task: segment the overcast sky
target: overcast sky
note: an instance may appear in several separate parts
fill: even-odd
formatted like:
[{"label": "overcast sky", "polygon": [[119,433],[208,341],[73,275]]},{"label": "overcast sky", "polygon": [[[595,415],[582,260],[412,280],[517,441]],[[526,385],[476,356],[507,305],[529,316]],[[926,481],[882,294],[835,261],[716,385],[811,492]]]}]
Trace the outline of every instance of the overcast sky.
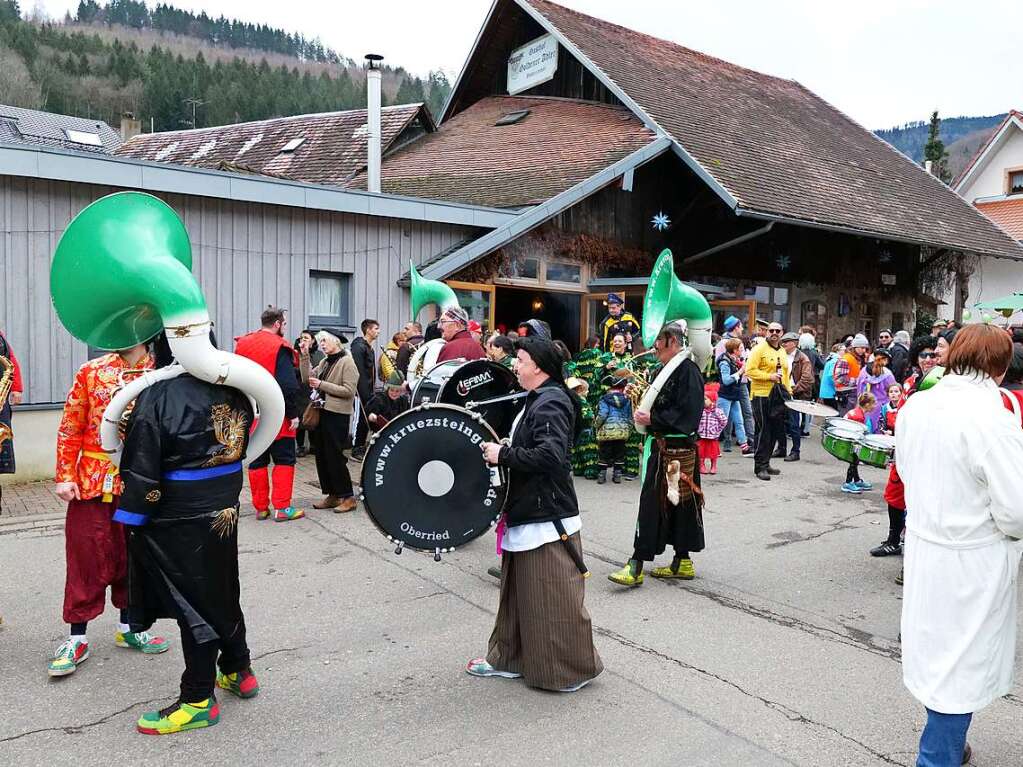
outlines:
[{"label": "overcast sky", "polygon": [[[797,80],[870,129],[926,118],[935,107],[945,116],[995,114],[1023,106],[1023,2],[1012,0],[861,0],[854,3],[798,0],[560,0],[565,6],[767,73]],[[439,67],[455,80],[490,5],[490,0],[287,0],[168,0],[178,7],[268,24],[316,38],[357,61],[365,52],[382,52],[390,62],[420,75]],[[24,10],[40,5],[55,18],[77,7],[79,0],[21,0]]]}]

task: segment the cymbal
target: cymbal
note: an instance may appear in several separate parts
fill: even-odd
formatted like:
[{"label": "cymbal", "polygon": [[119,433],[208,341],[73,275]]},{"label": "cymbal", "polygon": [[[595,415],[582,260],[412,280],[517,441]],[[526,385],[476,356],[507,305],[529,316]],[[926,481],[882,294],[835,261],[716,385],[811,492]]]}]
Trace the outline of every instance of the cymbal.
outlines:
[{"label": "cymbal", "polygon": [[821,403],[803,400],[790,400],[784,403],[789,409],[812,416],[829,417],[833,417],[839,414],[837,410]]}]

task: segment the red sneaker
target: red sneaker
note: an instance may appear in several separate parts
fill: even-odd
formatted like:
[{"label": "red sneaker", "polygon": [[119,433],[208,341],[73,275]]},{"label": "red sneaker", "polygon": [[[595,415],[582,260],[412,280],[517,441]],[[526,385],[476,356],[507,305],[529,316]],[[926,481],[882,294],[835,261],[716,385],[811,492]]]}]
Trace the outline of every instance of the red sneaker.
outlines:
[{"label": "red sneaker", "polygon": [[251,669],[247,668],[230,674],[224,674],[218,671],[216,686],[242,698],[253,698],[259,693],[260,688],[257,680]]}]

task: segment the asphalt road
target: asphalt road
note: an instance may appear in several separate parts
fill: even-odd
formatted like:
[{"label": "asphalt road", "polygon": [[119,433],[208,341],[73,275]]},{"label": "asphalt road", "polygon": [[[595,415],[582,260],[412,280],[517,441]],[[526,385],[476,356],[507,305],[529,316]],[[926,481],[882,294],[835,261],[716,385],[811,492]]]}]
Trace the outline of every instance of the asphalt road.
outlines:
[{"label": "asphalt road", "polygon": [[[249,510],[240,523],[243,602],[261,695],[247,702],[221,695],[221,723],[211,729],[160,738],[137,735],[133,724],[142,711],[164,706],[174,698],[181,667],[176,625],[158,625],[175,645],[163,656],[144,656],[113,646],[114,610],[90,626],[91,658],[71,677],[51,681],[44,672],[49,656],[67,629],[59,622],[64,570],[61,519],[17,520],[0,525],[0,609],[6,622],[0,633],[0,765],[218,764],[273,765],[671,765],[912,765],[924,711],[902,687],[898,635],[901,590],[894,582],[900,558],[872,559],[866,552],[884,537],[883,472],[865,469],[877,490],[854,498],[838,491],[844,468],[812,444],[799,464],[781,464],[784,475],[766,484],[752,477],[752,461],[727,454],[716,477],[706,478],[708,550],[695,557],[698,579],[666,584],[649,579],[640,589],[625,591],[605,579],[629,554],[639,483],[603,486],[579,480],[585,551],[594,576],[587,584],[587,603],[606,670],[590,687],[570,695],[532,691],[517,681],[471,678],[462,671],[466,659],[484,654],[497,605],[498,587],[484,570],[496,561],[490,536],[436,562],[410,550],[397,557],[361,511],[346,515],[311,511],[308,519],[287,524],[257,523]],[[970,737],[977,766],[1023,765],[1023,688],[976,715]],[[303,483],[299,493],[313,500],[316,490]]]}]

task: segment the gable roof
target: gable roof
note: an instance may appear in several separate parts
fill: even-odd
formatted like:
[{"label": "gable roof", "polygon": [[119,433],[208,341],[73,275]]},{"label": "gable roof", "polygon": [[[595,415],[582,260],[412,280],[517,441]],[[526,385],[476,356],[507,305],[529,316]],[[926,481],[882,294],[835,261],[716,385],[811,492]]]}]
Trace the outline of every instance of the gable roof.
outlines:
[{"label": "gable roof", "polygon": [[1017,196],[1009,199],[990,201],[979,201],[975,203],[977,209],[1002,229],[1015,240],[1023,241],[1023,197]]},{"label": "gable roof", "polygon": [[[536,205],[557,195],[650,143],[656,136],[624,107],[559,98],[495,96],[480,100],[441,125],[439,129],[387,157],[381,165],[383,192],[504,208]],[[528,110],[526,115],[512,124],[495,126],[504,116]],[[350,186],[364,189],[366,185],[363,172]]]},{"label": "gable roof", "polygon": [[[122,142],[120,135],[107,124],[101,121],[9,106],[0,104],[0,142],[11,144],[26,144],[59,147],[80,151],[111,154]],[[69,130],[94,136],[99,145],[71,140]]]},{"label": "gable roof", "polygon": [[[137,159],[210,168],[222,167],[317,184],[344,185],[366,165],[367,149],[366,109],[303,115],[200,129],[137,135],[122,145],[116,154]],[[418,124],[426,131],[434,130],[433,120],[424,104],[409,104],[382,108],[381,120],[381,147],[386,153],[407,129]],[[297,139],[305,139],[294,151],[281,152],[289,143]]]},{"label": "gable roof", "polygon": [[[496,0],[487,23],[504,23],[516,6],[530,16],[650,128],[673,139],[676,152],[737,214],[951,249],[1020,259],[1023,249],[937,179],[797,82],[764,74],[564,8],[547,0]],[[450,109],[475,62],[487,54],[482,32],[444,112]]]},{"label": "gable roof", "polygon": [[982,170],[994,155],[1012,126],[1023,131],[1023,113],[1011,109],[996,130],[992,133],[967,164],[952,183],[952,188],[959,193],[970,177]]}]

